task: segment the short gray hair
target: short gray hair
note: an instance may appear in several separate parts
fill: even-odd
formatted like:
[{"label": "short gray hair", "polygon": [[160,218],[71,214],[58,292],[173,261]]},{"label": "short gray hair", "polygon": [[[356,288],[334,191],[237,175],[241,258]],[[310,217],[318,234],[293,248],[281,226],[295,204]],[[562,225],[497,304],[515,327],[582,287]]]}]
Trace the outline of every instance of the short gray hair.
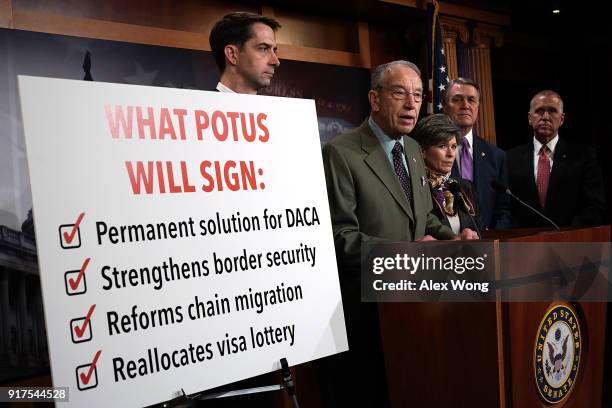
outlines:
[{"label": "short gray hair", "polygon": [[403,60],[398,60],[390,62],[378,66],[374,70],[371,75],[371,89],[375,90],[381,87],[384,77],[390,70],[393,66],[398,65],[406,66],[414,71],[421,77],[421,73],[417,65],[409,61]]},{"label": "short gray hair", "polygon": [[564,111],[563,105],[564,107],[563,101],[561,97],[557,92],[550,90],[542,90],[535,94],[532,98],[530,102],[530,112],[533,108],[534,101],[536,97],[543,96],[549,96],[554,97],[559,99],[560,103],[560,113],[561,113],[565,112]]},{"label": "short gray hair", "polygon": [[478,83],[474,80],[470,78],[463,77],[459,77],[452,80],[447,84],[446,90],[443,94],[443,103],[446,107],[449,101],[449,94],[452,87],[456,85],[468,85],[474,87],[476,90],[480,100],[480,88]]}]

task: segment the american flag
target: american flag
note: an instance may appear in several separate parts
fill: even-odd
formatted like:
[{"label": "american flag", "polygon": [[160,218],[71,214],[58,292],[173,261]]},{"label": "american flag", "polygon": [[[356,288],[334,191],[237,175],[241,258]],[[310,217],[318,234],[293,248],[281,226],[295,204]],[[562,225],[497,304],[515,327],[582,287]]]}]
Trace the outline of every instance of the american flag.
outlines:
[{"label": "american flag", "polygon": [[448,69],[438,14],[439,6],[438,1],[434,0],[427,5],[427,32],[428,54],[428,90],[429,102],[427,108],[428,114],[439,113],[442,111],[442,96],[449,82]]}]

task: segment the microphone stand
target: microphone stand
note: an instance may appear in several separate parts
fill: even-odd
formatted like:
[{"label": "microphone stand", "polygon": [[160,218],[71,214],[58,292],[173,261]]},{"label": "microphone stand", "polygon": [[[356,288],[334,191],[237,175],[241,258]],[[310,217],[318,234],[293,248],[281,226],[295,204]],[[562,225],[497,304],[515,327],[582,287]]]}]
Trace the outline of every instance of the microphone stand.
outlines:
[{"label": "microphone stand", "polygon": [[475,219],[475,212],[473,207],[468,205],[457,181],[449,183],[448,187],[451,191],[452,194],[457,196],[461,201],[475,228],[478,235],[480,239],[482,239],[482,235],[480,231],[477,223]]},{"label": "microphone stand", "polygon": [[550,223],[557,231],[561,231],[560,230],[559,226],[548,217],[546,216],[530,205],[526,203],[516,196],[510,192],[507,192],[510,196],[521,204],[525,206],[530,209]]},{"label": "microphone stand", "polygon": [[551,224],[557,231],[561,231],[558,225],[548,217],[530,205],[523,201],[512,193],[509,188],[508,188],[495,180],[493,180],[491,184],[494,190],[499,193],[505,193],[518,202],[522,205],[528,208]]}]

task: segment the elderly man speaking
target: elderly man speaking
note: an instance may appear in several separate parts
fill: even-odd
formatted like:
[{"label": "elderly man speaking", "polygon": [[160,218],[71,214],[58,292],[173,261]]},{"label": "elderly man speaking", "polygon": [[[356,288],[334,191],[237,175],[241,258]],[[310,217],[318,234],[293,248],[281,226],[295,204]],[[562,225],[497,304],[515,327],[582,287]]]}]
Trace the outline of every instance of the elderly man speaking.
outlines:
[{"label": "elderly man speaking", "polygon": [[[361,242],[374,239],[404,240],[411,241],[424,239],[452,239],[457,238],[450,229],[442,225],[432,211],[431,195],[419,146],[415,141],[407,136],[416,125],[423,97],[423,86],[418,67],[411,62],[400,60],[381,65],[374,70],[368,98],[371,106],[371,115],[361,126],[330,141],[323,149],[324,162],[337,255],[341,268],[359,269]],[[459,237],[464,240],[478,237],[472,230],[465,229]]]},{"label": "elderly man speaking", "polygon": [[[359,302],[361,243],[386,240],[405,241],[441,239],[473,239],[478,237],[474,231],[465,228],[458,237],[433,214],[431,195],[419,146],[414,140],[407,136],[416,125],[423,98],[423,86],[418,67],[409,61],[395,61],[377,67],[372,74],[371,89],[368,94],[372,114],[361,126],[328,142],[322,150],[332,222],[342,288],[350,351],[328,361],[330,366],[324,368],[323,373],[331,376],[331,393],[326,399],[330,406],[369,406],[384,407],[388,404],[376,309],[375,305]],[[339,397],[338,390],[344,390]]]}]

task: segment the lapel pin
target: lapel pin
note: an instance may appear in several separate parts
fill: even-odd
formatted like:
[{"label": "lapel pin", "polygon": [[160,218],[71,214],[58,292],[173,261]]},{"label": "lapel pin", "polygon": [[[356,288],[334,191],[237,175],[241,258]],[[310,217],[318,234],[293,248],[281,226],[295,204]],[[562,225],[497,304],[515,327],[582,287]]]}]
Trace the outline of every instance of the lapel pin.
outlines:
[{"label": "lapel pin", "polygon": [[425,176],[421,176],[421,180],[422,186],[425,186],[427,184],[427,180],[426,180]]},{"label": "lapel pin", "polygon": [[485,152],[481,152],[481,157],[485,158],[484,157],[486,156]]},{"label": "lapel pin", "polygon": [[417,162],[415,157],[412,157],[412,160],[415,164]]}]

